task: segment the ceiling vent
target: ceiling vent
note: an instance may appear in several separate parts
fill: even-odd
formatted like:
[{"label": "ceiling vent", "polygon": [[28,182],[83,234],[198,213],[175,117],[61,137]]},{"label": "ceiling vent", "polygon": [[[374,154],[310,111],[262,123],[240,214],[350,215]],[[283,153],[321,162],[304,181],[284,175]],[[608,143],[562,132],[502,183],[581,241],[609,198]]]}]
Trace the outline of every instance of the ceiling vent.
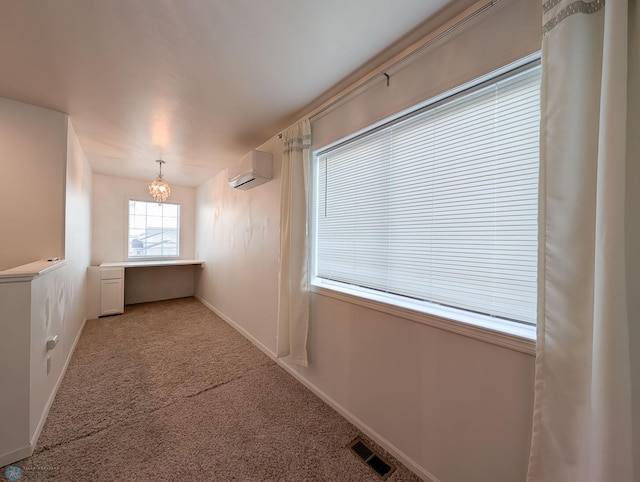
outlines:
[{"label": "ceiling vent", "polygon": [[267,182],[272,179],[272,154],[265,152],[256,150],[252,150],[227,170],[228,183],[232,188],[244,190],[248,190]]}]

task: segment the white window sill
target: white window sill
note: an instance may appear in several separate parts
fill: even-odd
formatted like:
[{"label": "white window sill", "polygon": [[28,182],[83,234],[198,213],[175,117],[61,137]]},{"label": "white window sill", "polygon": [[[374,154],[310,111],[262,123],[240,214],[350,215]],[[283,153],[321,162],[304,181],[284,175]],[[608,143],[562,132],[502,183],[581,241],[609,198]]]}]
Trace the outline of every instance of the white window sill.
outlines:
[{"label": "white window sill", "polygon": [[535,356],[536,327],[529,325],[503,320],[485,315],[477,314],[426,302],[408,300],[399,296],[379,292],[363,288],[355,289],[346,284],[318,278],[313,278],[309,287],[311,292],[386,313],[395,316],[473,338]]}]

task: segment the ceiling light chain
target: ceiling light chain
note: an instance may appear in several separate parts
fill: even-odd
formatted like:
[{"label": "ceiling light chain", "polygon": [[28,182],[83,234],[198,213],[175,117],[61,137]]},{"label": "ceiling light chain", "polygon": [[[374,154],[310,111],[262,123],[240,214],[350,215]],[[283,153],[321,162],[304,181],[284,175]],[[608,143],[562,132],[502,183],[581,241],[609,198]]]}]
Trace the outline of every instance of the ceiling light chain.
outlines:
[{"label": "ceiling light chain", "polygon": [[159,174],[157,178],[149,186],[149,192],[153,199],[160,204],[166,201],[170,195],[171,192],[169,184],[163,180],[162,165],[166,162],[162,160],[155,160],[159,165]]}]

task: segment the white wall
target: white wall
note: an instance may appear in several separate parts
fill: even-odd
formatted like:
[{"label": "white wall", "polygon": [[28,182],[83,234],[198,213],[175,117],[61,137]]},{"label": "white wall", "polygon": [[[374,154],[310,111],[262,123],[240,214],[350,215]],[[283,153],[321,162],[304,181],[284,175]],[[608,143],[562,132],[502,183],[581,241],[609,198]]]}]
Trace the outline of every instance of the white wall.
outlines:
[{"label": "white wall", "polygon": [[[625,173],[626,189],[626,211],[625,226],[627,254],[626,262],[627,272],[627,298],[630,327],[630,339],[632,390],[634,452],[633,457],[635,462],[634,473],[635,481],[640,482],[640,295],[640,239],[640,218],[636,209],[640,204],[640,163],[637,159],[640,155],[640,138],[637,134],[640,130],[640,96],[636,94],[629,96],[627,133],[634,133],[627,136],[627,169]],[[631,34],[633,39],[630,43],[629,57],[629,85],[638,85],[640,81],[640,33],[636,29]],[[640,10],[636,1],[631,10],[636,19],[640,18]]]},{"label": "white wall", "polygon": [[534,357],[525,354],[320,295],[312,294],[309,345],[310,367],[306,369],[291,365],[304,379],[381,439],[401,452],[424,476],[427,471],[441,481],[507,482],[525,479],[530,441],[533,399]]},{"label": "white wall", "polygon": [[262,145],[259,150],[274,153],[274,180],[247,191],[232,189],[227,183],[227,175],[223,172],[197,188],[196,245],[196,256],[205,261],[205,267],[198,279],[196,290],[197,296],[211,306],[222,316],[235,323],[261,344],[263,348],[272,353],[276,351],[276,336],[279,233],[279,194],[280,186],[279,182],[282,141],[275,138]]},{"label": "white wall", "polygon": [[[524,479],[526,474],[532,415],[534,358],[528,355],[313,293],[312,297],[309,343],[310,368],[291,367],[303,381],[353,420],[365,426],[389,447],[394,447],[422,473],[430,472],[445,482],[511,482]],[[197,296],[275,358],[277,325],[277,299],[281,140],[274,138],[257,148],[274,154],[275,180],[249,191],[236,191],[229,188],[223,173],[197,188],[197,253],[207,263],[197,286]]]},{"label": "white wall", "polygon": [[[91,265],[98,265],[104,262],[127,261],[127,229],[128,199],[147,200],[152,200],[148,192],[149,182],[137,180],[94,174],[93,179],[92,210],[92,250]],[[195,258],[195,188],[173,185],[168,178],[171,187],[171,196],[168,202],[179,203],[181,207],[180,212],[180,257],[187,259]]]},{"label": "white wall", "polygon": [[0,238],[0,271],[38,260],[56,256],[62,258],[64,254],[64,187],[65,177],[67,116],[62,113],[6,99],[0,97],[0,219],[2,223],[2,234]]},{"label": "white wall", "polygon": [[[307,369],[280,362],[303,382],[361,428],[401,458],[411,468],[425,478],[449,482],[512,482],[526,479],[532,422],[534,361],[533,356],[315,293],[311,295],[309,346],[310,365]],[[256,148],[274,153],[275,180],[248,192],[231,191],[226,185],[224,173],[197,188],[197,227],[196,252],[207,263],[196,288],[198,297],[274,358],[277,332],[277,300],[281,141],[275,138]],[[313,147],[319,148],[400,110],[535,51],[540,45],[540,4],[529,0],[507,0],[421,54],[414,62],[392,71],[390,88],[380,80],[317,118],[312,122]]]},{"label": "white wall", "polygon": [[[92,214],[92,251],[91,262],[93,266],[104,262],[127,261],[128,199],[152,200],[148,192],[149,181],[144,181],[94,174],[93,179]],[[190,296],[195,294],[195,276],[199,269],[190,266],[166,268],[143,268],[127,269],[125,275],[125,304],[129,304]],[[180,257],[184,259],[195,258],[195,188],[173,185],[168,178],[171,188],[171,196],[168,202],[180,203]],[[90,316],[98,314],[94,295],[89,312]],[[162,277],[158,276],[158,269],[162,269]],[[90,286],[90,291],[96,287]]]},{"label": "white wall", "polygon": [[195,278],[201,269],[199,266],[173,266],[138,268],[125,268],[125,285],[124,296],[125,304],[130,304],[194,296],[195,292]]},{"label": "white wall", "polygon": [[[91,238],[91,195],[92,173],[71,121],[67,119],[68,124],[66,137],[65,206],[64,228],[65,238],[65,265],[52,273],[36,278],[32,283],[32,308],[30,402],[30,431],[32,447],[36,442],[54,397],[86,318],[87,282],[87,270],[90,260]],[[57,335],[60,341],[52,351],[46,351],[46,340]],[[47,355],[51,355],[51,371],[47,372]]]},{"label": "white wall", "polygon": [[[541,3],[534,0],[504,0],[494,4],[491,9],[469,21],[430,47],[423,50],[409,61],[391,69],[386,69],[391,78],[388,87],[382,76],[358,92],[312,119],[312,135],[313,149],[320,149],[401,112],[473,81],[479,77],[508,65],[541,49]],[[442,26],[434,24],[433,29]]]},{"label": "white wall", "polygon": [[87,310],[87,269],[90,263],[91,255],[91,216],[92,172],[70,119],[68,123],[67,136],[65,232],[66,286],[66,311],[64,321],[65,325],[62,340],[64,351],[67,355],[74,342],[85,319]]},{"label": "white wall", "polygon": [[[57,186],[65,195],[65,216],[63,226],[65,237],[65,265],[54,272],[37,278],[32,283],[32,307],[30,403],[30,424],[31,444],[35,445],[58,387],[62,379],[66,365],[70,361],[73,349],[86,319],[87,271],[91,255],[91,170],[71,122],[67,117],[66,142],[66,182]],[[45,350],[47,340],[57,335],[59,339],[58,345],[51,351]],[[51,356],[51,371],[47,373],[47,356]]]},{"label": "white wall", "polygon": [[[64,114],[65,129],[60,129],[56,121],[46,133],[56,145],[60,140],[64,146],[62,163],[64,175],[55,186],[63,195],[65,209],[61,212],[56,229],[64,234],[64,248],[58,253],[67,257],[55,270],[39,276],[30,282],[0,283],[0,331],[1,366],[13,368],[0,370],[1,386],[13,388],[7,391],[11,396],[0,397],[0,424],[4,428],[0,433],[0,465],[14,462],[30,454],[35,445],[84,323],[86,311],[86,274],[90,259],[91,236],[90,229],[91,171],[73,128]],[[57,208],[45,202],[39,207],[45,214],[50,212],[53,217],[57,217]],[[49,352],[46,347],[47,340],[57,335],[60,343]],[[48,158],[27,158],[24,162],[47,164]],[[15,138],[14,142],[34,143],[32,139]],[[47,357],[51,357],[51,368],[47,370]],[[54,185],[53,177],[48,181]],[[27,106],[29,112],[33,107]]]}]

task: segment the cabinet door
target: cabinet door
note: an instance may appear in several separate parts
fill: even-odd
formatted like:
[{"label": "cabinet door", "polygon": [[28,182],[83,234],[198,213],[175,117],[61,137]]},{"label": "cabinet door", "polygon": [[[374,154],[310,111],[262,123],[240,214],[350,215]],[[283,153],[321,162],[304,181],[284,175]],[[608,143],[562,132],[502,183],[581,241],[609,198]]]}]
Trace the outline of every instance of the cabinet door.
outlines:
[{"label": "cabinet door", "polygon": [[122,278],[118,279],[105,279],[101,280],[101,305],[100,314],[101,316],[105,315],[120,314],[124,312],[124,287]]}]

